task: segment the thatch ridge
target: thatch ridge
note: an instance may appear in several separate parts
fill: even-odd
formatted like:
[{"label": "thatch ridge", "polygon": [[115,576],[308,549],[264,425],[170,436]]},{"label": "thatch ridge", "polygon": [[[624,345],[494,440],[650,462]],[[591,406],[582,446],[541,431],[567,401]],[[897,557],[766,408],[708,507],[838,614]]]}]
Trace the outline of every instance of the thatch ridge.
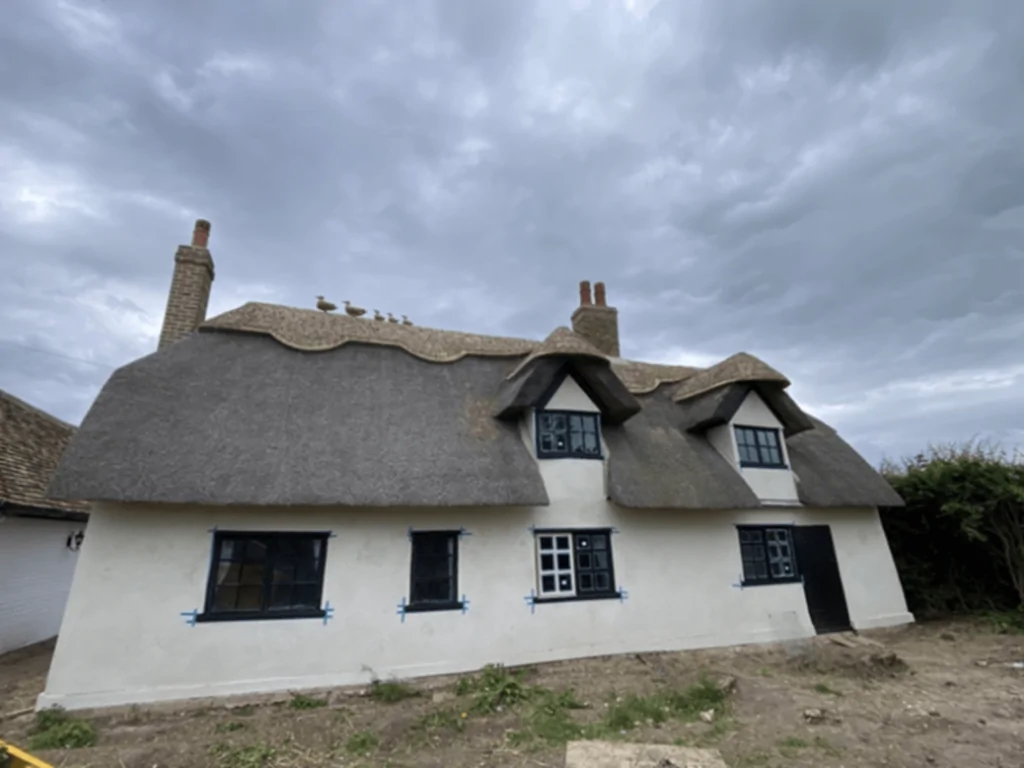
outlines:
[{"label": "thatch ridge", "polygon": [[736,382],[775,382],[787,387],[791,383],[785,376],[757,358],[747,353],[740,352],[708,368],[696,373],[682,382],[672,397],[677,402],[691,398],[713,389]]}]

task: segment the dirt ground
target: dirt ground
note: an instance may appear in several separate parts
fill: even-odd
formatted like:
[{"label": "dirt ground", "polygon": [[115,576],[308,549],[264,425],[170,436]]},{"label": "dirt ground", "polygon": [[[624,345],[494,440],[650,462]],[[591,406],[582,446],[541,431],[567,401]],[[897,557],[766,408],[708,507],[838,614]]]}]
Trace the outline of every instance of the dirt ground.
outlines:
[{"label": "dirt ground", "polygon": [[[66,768],[280,768],[306,766],[414,766],[453,768],[484,766],[563,766],[566,739],[585,737],[717,747],[731,767],[764,766],[850,768],[854,766],[1024,768],[1024,670],[1013,665],[1024,660],[1024,636],[997,634],[982,624],[943,622],[865,635],[882,644],[847,647],[825,638],[770,647],[759,646],[692,652],[621,656],[543,665],[524,671],[521,680],[499,669],[488,683],[476,675],[410,686],[394,683],[373,689],[339,691],[253,703],[240,700],[189,706],[119,709],[80,715],[96,729],[96,746],[38,752],[40,757]],[[44,646],[0,657],[0,717],[31,705],[43,685],[51,648]],[[29,743],[35,718],[24,715],[0,721],[0,737],[19,745]],[[697,711],[711,694],[691,688],[703,678],[730,690],[702,719]]]}]

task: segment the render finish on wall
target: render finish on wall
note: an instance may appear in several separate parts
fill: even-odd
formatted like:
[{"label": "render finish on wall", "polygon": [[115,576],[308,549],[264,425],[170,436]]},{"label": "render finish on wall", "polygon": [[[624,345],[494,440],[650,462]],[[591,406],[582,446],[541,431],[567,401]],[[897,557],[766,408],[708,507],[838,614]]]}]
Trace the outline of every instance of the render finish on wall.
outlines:
[{"label": "render finish on wall", "polygon": [[[549,507],[494,509],[169,508],[158,506],[100,504],[94,509],[46,689],[38,705],[77,708],[231,694],[315,688],[368,682],[372,676],[399,678],[473,671],[489,663],[522,664],[617,653],[674,650],[806,637],[814,634],[801,583],[742,588],[736,523],[828,523],[832,528],[853,626],[867,628],[911,622],[876,510],[756,510],[743,512],[647,511],[621,509],[599,498],[567,499],[557,488],[579,487],[581,477],[568,468],[586,461],[552,461],[565,467]],[[224,530],[330,530],[323,598],[333,609],[330,618],[190,623],[190,612],[203,609],[213,528]],[[537,585],[533,528],[613,527],[612,545],[616,581],[623,599],[530,604]],[[410,529],[468,529],[459,546],[459,593],[469,601],[468,610],[401,615],[399,607],[409,591]]]}]

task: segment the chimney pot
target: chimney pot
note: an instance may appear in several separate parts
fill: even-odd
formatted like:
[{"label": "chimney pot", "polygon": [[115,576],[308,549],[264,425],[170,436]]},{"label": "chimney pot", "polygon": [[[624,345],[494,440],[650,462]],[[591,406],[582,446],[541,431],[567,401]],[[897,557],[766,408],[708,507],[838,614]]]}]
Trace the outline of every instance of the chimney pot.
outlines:
[{"label": "chimney pot", "polygon": [[192,240],[192,247],[207,248],[211,225],[209,221],[204,219],[198,219],[195,223]]},{"label": "chimney pot", "polygon": [[606,301],[606,297],[605,284],[602,282],[597,282],[594,286],[595,302],[597,306],[602,307],[607,306]]},{"label": "chimney pot", "polygon": [[579,283],[580,301],[580,306],[588,306],[592,304],[591,291],[591,286],[589,281],[585,280]]}]

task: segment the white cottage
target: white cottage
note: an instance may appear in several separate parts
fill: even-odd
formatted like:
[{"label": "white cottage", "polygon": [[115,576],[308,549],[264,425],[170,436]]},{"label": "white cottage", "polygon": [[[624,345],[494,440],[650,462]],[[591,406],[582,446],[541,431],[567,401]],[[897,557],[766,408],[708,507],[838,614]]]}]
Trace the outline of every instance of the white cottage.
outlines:
[{"label": "white cottage", "polygon": [[75,708],[363,683],[374,677],[412,677],[596,655],[752,643],[912,622],[876,509],[902,501],[876,472],[829,427],[805,414],[786,393],[786,377],[745,353],[704,370],[630,361],[620,356],[616,310],[607,306],[603,284],[582,283],[572,323],[541,342],[443,331],[254,302],[206,321],[213,262],[206,247],[209,225],[200,221],[191,245],[179,247],[160,350],[113,373],[60,464],[53,493],[93,501],[90,533],[79,564],[47,686],[38,705]]}]

